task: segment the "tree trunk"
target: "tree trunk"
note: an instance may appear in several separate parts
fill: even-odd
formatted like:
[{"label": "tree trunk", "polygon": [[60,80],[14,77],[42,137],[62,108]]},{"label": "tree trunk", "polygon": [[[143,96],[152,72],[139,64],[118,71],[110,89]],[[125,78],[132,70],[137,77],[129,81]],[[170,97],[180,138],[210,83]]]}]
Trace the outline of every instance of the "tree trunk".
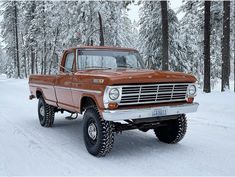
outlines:
[{"label": "tree trunk", "polygon": [[43,12],[42,10],[43,16],[43,41],[44,39],[43,44],[43,65],[44,63],[43,69],[44,67],[43,74],[45,75],[47,71],[47,64],[46,57],[47,59],[46,55],[47,51],[46,53],[46,27],[45,22],[46,24],[45,19],[45,1],[43,1]]},{"label": "tree trunk", "polygon": [[234,93],[235,91],[235,0],[233,3],[233,43],[234,57]]},{"label": "tree trunk", "polygon": [[15,23],[14,21],[15,31],[15,43],[16,47],[15,45],[16,49],[16,57],[17,73],[17,78],[20,78],[20,65],[19,54],[19,50],[18,35],[18,22],[17,7],[17,3],[16,1],[12,1],[14,2],[14,17]]},{"label": "tree trunk", "polygon": [[104,46],[104,37],[103,28],[102,17],[99,11],[98,13],[99,19],[100,33],[100,46]]},{"label": "tree trunk", "polygon": [[47,66],[46,55],[46,43],[44,40],[43,47],[43,66],[44,64],[43,69],[43,74],[46,75],[47,69],[46,71]]},{"label": "tree trunk", "polygon": [[29,77],[28,76],[27,71],[27,61],[25,53],[23,54],[24,62],[24,66],[25,78]]},{"label": "tree trunk", "polygon": [[54,60],[55,52],[56,50],[57,38],[59,34],[59,31],[57,26],[55,33],[55,37],[52,51],[50,58],[49,70],[49,74],[51,74],[52,64]]},{"label": "tree trunk", "polygon": [[43,51],[41,54],[40,60],[41,58],[41,64],[40,62],[41,68],[40,74],[42,75],[44,70],[44,64],[43,57],[44,59],[43,55]]},{"label": "tree trunk", "polygon": [[[27,74],[28,76],[27,71],[27,61],[26,52],[24,48],[22,52],[22,57],[24,60],[24,72],[25,78],[27,78]],[[25,48],[25,44],[23,36],[23,33],[21,33],[22,46]]]},{"label": "tree trunk", "polygon": [[29,57],[29,53],[30,52],[26,51],[25,50],[26,58],[28,58],[27,63],[27,73],[30,74],[30,62],[29,58],[31,57]]},{"label": "tree trunk", "polygon": [[229,84],[230,66],[230,1],[223,1],[223,29],[222,46],[222,84],[221,91],[225,91],[225,89],[229,89]]},{"label": "tree trunk", "polygon": [[35,52],[35,66],[36,74],[38,74],[38,57],[36,51]]},{"label": "tree trunk", "polygon": [[211,92],[210,77],[210,10],[211,2],[209,1],[205,1],[205,5],[204,22],[204,86],[203,91],[207,93]]},{"label": "tree trunk", "polygon": [[168,16],[167,5],[167,1],[161,1],[161,7],[162,23],[162,40],[163,38],[162,47],[162,70],[168,70],[169,68],[169,64],[168,47],[168,35],[169,37],[168,30]]},{"label": "tree trunk", "polygon": [[[35,67],[36,69],[35,63],[36,65],[35,57],[36,59],[35,55],[36,57],[35,51],[36,51],[35,47],[36,49],[35,44],[35,40],[34,38],[30,38],[30,50],[31,66],[31,74],[34,74],[35,72]],[[35,16],[34,12],[35,14],[36,5],[34,1],[32,1],[31,6],[31,16],[30,21],[32,22],[34,20]]]},{"label": "tree trunk", "polygon": [[32,46],[30,47],[31,49],[30,48],[31,53],[30,51],[31,55],[31,74],[34,74],[35,62],[35,54]]}]

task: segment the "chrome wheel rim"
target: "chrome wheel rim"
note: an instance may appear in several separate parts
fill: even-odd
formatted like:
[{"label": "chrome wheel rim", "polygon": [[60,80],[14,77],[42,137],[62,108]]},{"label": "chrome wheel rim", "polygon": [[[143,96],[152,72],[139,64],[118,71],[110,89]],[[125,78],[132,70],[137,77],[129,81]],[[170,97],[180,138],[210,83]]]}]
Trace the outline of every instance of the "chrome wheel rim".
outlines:
[{"label": "chrome wheel rim", "polygon": [[93,140],[95,140],[97,136],[97,129],[94,123],[91,123],[88,127],[88,133],[89,137]]},{"label": "chrome wheel rim", "polygon": [[40,114],[40,115],[44,117],[45,115],[45,111],[44,106],[41,106],[39,110]]}]

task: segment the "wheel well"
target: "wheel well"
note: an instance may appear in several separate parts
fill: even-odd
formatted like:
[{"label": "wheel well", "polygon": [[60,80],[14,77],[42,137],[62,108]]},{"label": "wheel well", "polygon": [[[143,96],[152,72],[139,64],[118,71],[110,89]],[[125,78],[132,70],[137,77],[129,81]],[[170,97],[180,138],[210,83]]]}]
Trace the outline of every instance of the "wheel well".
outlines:
[{"label": "wheel well", "polygon": [[38,90],[37,92],[36,90],[36,98],[40,98],[38,97],[42,96],[42,92]]},{"label": "wheel well", "polygon": [[85,97],[82,98],[81,103],[81,107],[80,112],[82,113],[87,107],[92,105],[96,105],[95,100],[94,102],[93,98],[85,96]]}]

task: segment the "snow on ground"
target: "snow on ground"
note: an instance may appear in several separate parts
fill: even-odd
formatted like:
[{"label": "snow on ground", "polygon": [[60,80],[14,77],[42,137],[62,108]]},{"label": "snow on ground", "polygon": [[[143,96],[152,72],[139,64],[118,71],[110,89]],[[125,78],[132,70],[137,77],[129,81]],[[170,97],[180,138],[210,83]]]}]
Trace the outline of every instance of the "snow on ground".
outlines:
[{"label": "snow on ground", "polygon": [[82,119],[70,121],[64,119],[65,115],[57,114],[56,117],[54,128],[44,128],[40,126],[37,116],[37,100],[32,101],[28,100],[29,91],[26,80],[12,80],[6,79],[0,81],[0,176],[5,175],[112,175],[187,175],[235,175],[235,143],[234,139],[235,135],[235,94],[232,92],[221,93],[215,92],[208,94],[199,93],[196,101],[201,104],[197,113],[189,114],[188,131],[185,138],[178,145],[169,145],[161,143],[156,139],[152,131],[145,133],[136,130],[125,132],[121,135],[115,136],[114,148],[110,154],[104,158],[97,158],[89,155],[83,142],[82,129]]}]

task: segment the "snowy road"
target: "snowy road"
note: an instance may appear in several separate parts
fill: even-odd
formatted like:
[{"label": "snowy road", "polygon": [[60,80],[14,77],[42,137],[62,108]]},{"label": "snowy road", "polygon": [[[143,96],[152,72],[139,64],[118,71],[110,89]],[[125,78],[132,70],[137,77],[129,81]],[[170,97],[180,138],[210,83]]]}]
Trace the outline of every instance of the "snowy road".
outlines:
[{"label": "snowy road", "polygon": [[235,93],[225,93],[199,94],[196,100],[200,103],[199,112],[188,115],[190,118],[188,122],[188,131],[185,138],[178,145],[169,145],[161,143],[156,139],[151,131],[145,133],[138,131],[133,131],[125,132],[121,135],[115,136],[115,141],[113,150],[109,155],[104,158],[96,158],[88,154],[83,143],[82,130],[82,119],[70,121],[64,119],[64,115],[56,114],[55,126],[52,128],[44,128],[39,125],[37,114],[37,100],[31,101],[28,100],[29,91],[26,80],[0,80],[0,176],[5,175],[134,175],[221,175],[235,175]]}]

